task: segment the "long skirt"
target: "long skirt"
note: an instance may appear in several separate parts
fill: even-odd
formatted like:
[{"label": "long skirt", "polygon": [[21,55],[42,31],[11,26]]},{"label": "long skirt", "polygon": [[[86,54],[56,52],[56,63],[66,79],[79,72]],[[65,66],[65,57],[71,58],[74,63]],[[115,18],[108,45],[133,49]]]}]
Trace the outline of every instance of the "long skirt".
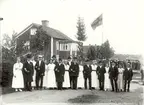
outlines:
[{"label": "long skirt", "polygon": [[109,74],[107,73],[105,73],[105,77],[104,88],[106,89],[110,89],[110,83]]},{"label": "long skirt", "polygon": [[117,80],[118,84],[118,89],[123,89],[123,74],[122,73],[118,75],[118,82]]},{"label": "long skirt", "polygon": [[17,70],[16,72],[15,70],[15,75],[16,77],[13,76],[12,84],[12,88],[24,88],[24,82],[23,75],[21,70]]},{"label": "long skirt", "polygon": [[92,87],[97,88],[99,88],[99,84],[98,77],[96,73],[96,71],[92,71]]},{"label": "long skirt", "polygon": [[84,81],[83,72],[79,72],[78,82],[77,87],[84,88]]},{"label": "long skirt", "polygon": [[70,84],[69,73],[68,71],[65,71],[64,80],[63,87],[70,87]]},{"label": "long skirt", "polygon": [[36,71],[34,70],[33,78],[32,85],[34,88],[36,85]]},{"label": "long skirt", "polygon": [[55,74],[54,70],[50,70],[46,73],[45,77],[46,75],[45,80],[46,78],[46,83],[45,87],[48,88],[55,88],[56,86],[56,81]]}]

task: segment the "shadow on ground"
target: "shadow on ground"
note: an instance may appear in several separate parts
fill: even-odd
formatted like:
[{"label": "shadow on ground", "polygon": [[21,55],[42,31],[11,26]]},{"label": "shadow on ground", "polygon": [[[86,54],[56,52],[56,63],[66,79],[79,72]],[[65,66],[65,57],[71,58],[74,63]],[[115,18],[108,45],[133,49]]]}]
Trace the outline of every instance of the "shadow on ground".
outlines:
[{"label": "shadow on ground", "polygon": [[95,103],[99,97],[100,96],[95,95],[87,94],[89,95],[84,95],[76,97],[77,98],[69,99],[68,102],[73,103]]}]

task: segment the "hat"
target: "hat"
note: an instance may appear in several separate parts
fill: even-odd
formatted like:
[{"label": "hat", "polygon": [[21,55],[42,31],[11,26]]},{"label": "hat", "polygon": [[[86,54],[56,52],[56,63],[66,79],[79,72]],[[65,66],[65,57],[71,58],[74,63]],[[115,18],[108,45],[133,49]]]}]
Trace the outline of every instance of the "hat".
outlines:
[{"label": "hat", "polygon": [[99,61],[99,63],[104,63],[101,61]]},{"label": "hat", "polygon": [[69,59],[71,59],[70,55],[68,58]]},{"label": "hat", "polygon": [[62,61],[61,57],[60,59],[59,57],[59,61]]},{"label": "hat", "polygon": [[53,55],[52,58],[56,58],[56,55]]},{"label": "hat", "polygon": [[77,59],[77,57],[72,58],[75,59]]},{"label": "hat", "polygon": [[26,56],[27,58],[31,58],[31,54],[27,54]]}]

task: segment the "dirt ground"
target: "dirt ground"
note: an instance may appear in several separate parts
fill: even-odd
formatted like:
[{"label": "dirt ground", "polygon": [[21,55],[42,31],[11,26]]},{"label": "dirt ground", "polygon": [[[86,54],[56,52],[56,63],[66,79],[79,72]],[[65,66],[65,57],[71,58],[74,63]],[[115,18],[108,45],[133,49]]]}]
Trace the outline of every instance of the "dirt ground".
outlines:
[{"label": "dirt ground", "polygon": [[142,105],[143,95],[143,86],[135,83],[132,83],[131,86],[131,92],[121,92],[117,93],[108,91],[106,92],[101,91],[97,90],[64,90],[60,91],[56,90],[41,90],[43,91],[38,90],[31,92],[16,92],[8,94],[3,95],[2,97],[2,101],[4,105],[33,105],[31,104],[38,105],[60,105],[58,104],[65,105],[79,105],[83,104],[87,105],[89,104],[94,105],[98,104],[96,105]]}]

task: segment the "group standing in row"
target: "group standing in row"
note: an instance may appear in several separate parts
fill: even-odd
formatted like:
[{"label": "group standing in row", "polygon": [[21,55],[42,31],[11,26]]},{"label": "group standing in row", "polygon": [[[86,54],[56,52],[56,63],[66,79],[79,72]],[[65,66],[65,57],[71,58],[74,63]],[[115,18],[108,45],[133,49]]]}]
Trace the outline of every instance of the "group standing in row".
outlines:
[{"label": "group standing in row", "polygon": [[47,89],[51,89],[58,88],[56,89],[61,90],[64,88],[70,88],[72,89],[83,88],[87,89],[88,87],[90,90],[94,89],[98,89],[102,91],[111,89],[112,87],[112,91],[117,91],[115,92],[122,91],[129,91],[130,87],[130,83],[132,79],[133,73],[130,62],[127,62],[127,66],[125,67],[124,68],[122,64],[116,65],[115,61],[106,64],[105,66],[102,61],[96,62],[98,61],[94,60],[91,62],[84,62],[80,61],[80,63],[76,57],[75,56],[72,60],[70,57],[66,60],[59,59],[57,62],[56,57],[54,57],[48,61],[47,60],[43,61],[43,56],[39,55],[38,57],[38,61],[36,62],[28,53],[26,62],[22,63],[21,64],[20,57],[17,58],[17,62],[14,64],[13,69],[13,75],[12,88],[15,88],[15,91],[22,91],[23,87],[26,91],[32,91],[32,88],[39,90],[42,90],[43,88]]}]

